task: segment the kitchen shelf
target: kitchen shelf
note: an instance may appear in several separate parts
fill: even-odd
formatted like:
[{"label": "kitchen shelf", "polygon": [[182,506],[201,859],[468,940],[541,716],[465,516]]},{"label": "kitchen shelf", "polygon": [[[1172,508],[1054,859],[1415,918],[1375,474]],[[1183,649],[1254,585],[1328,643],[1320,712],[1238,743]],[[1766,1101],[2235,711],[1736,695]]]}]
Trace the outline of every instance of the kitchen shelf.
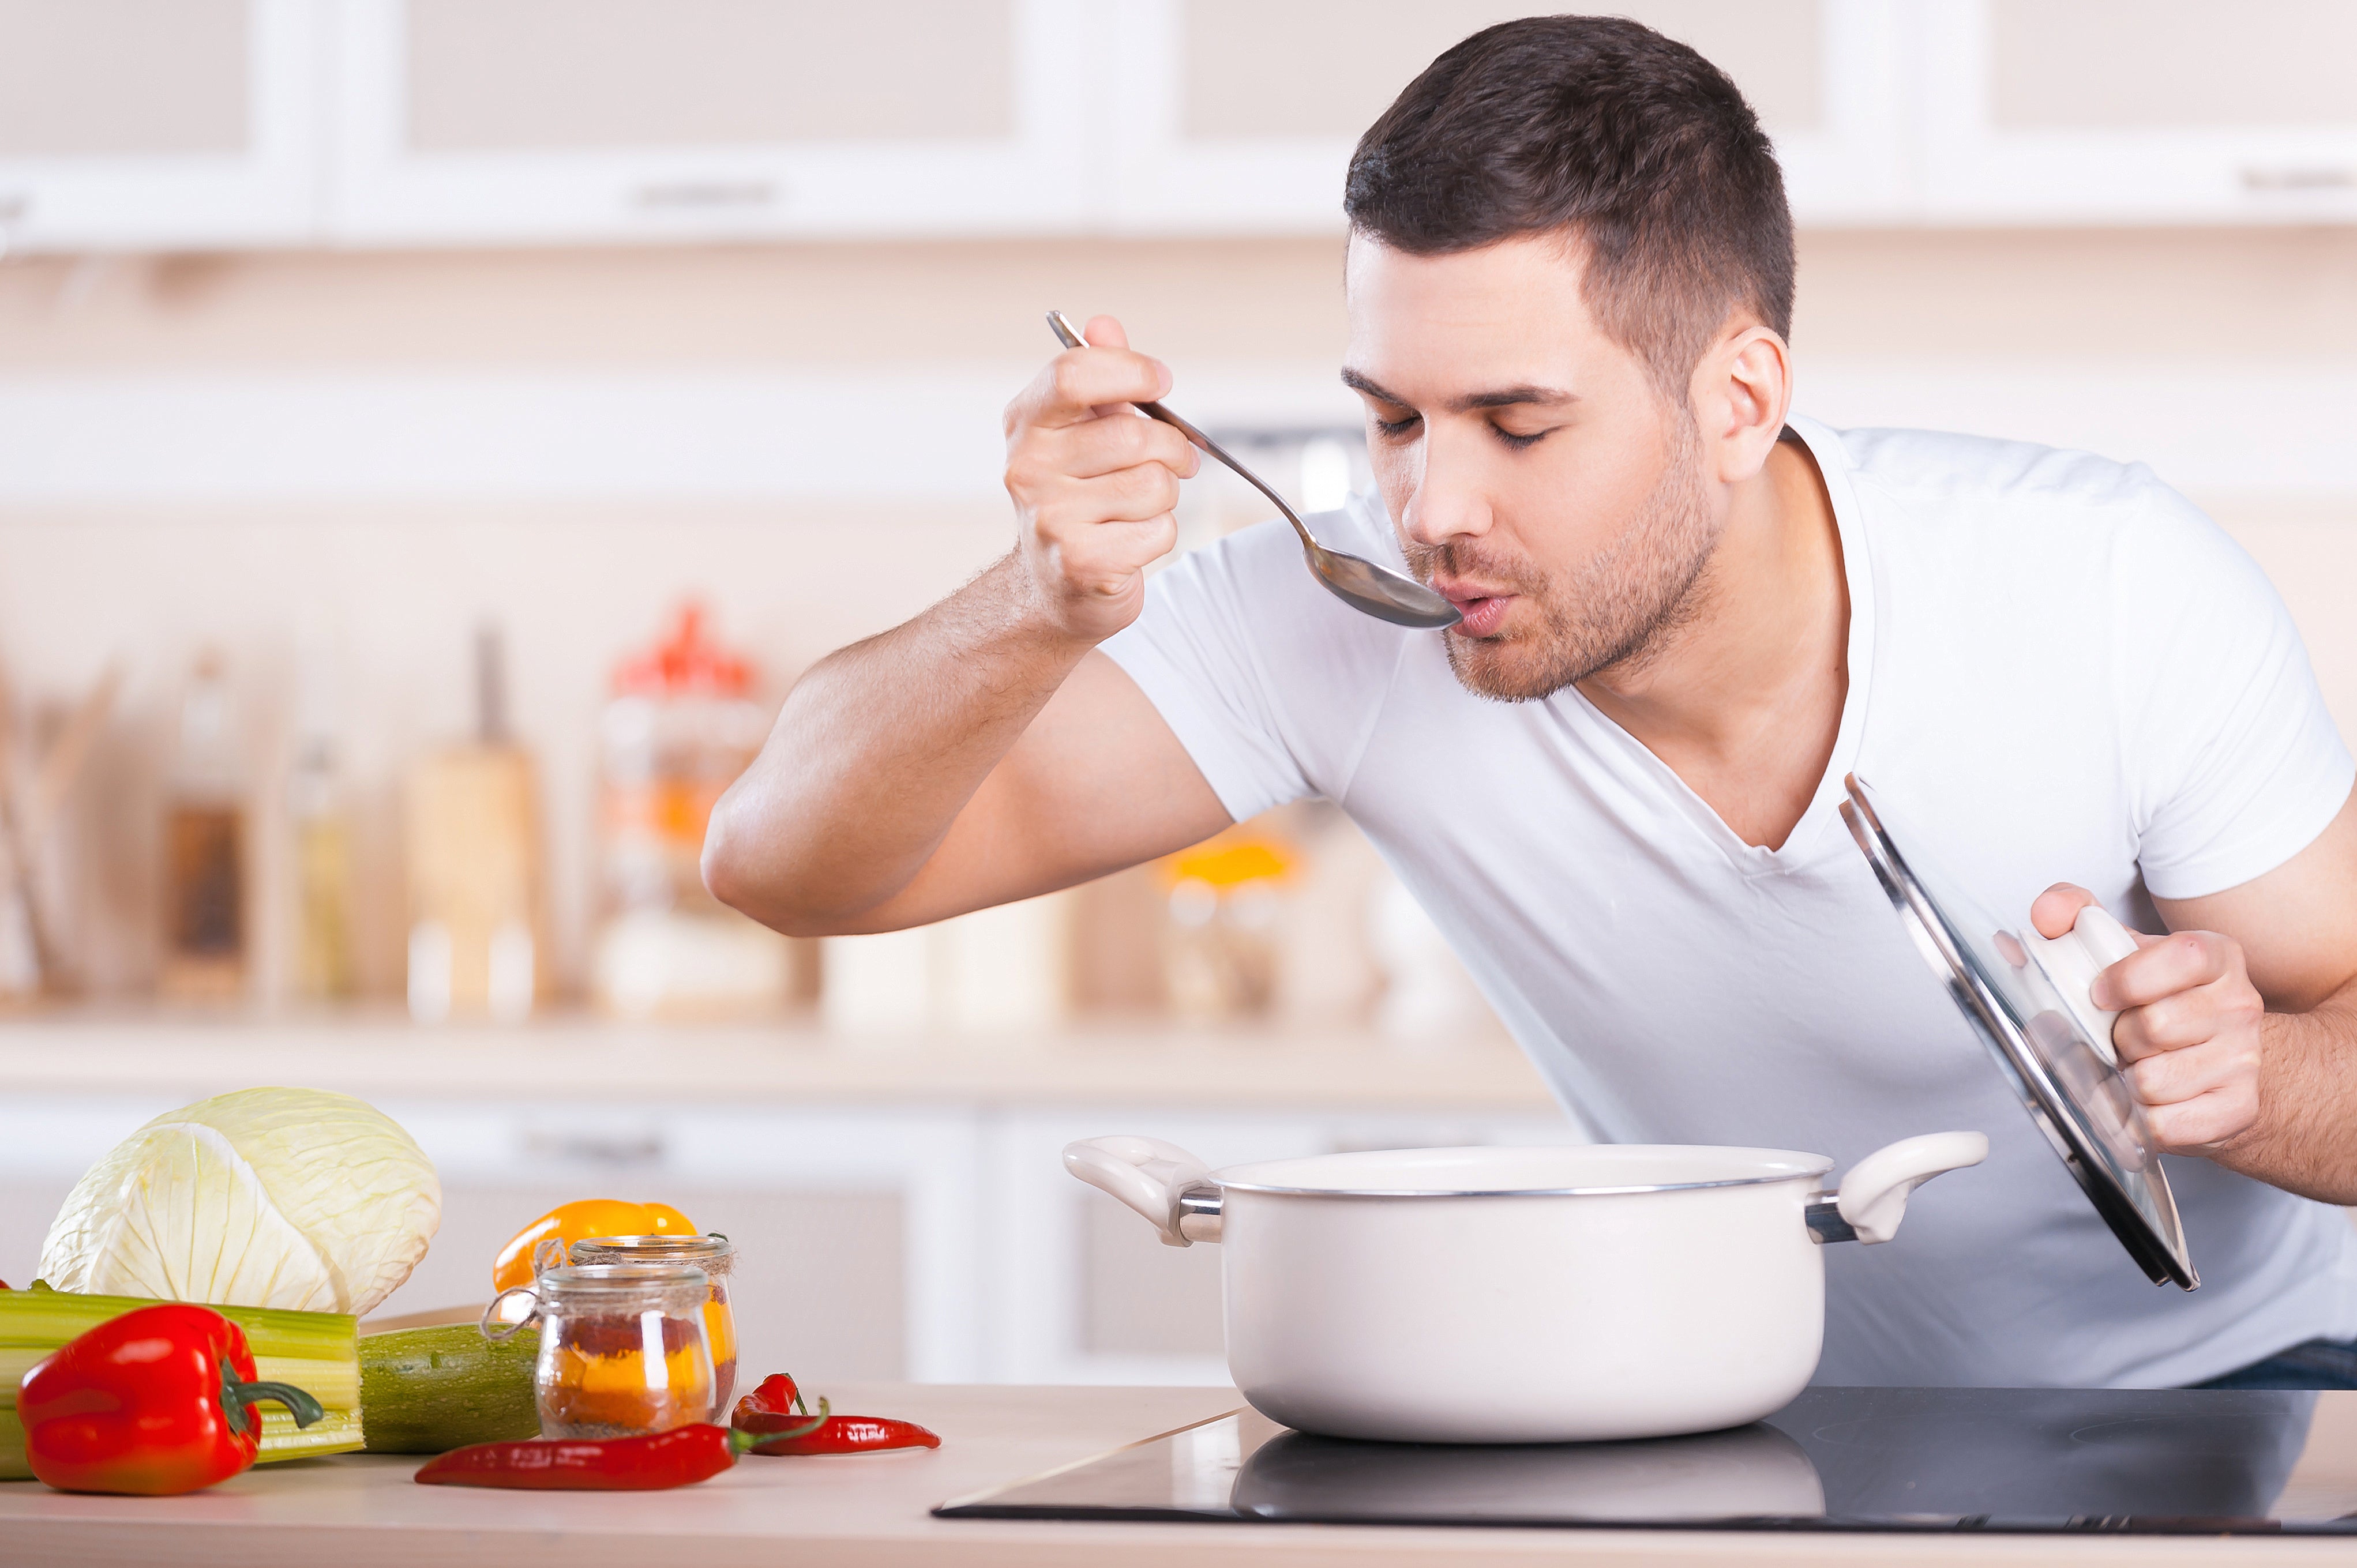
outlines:
[{"label": "kitchen shelf", "polygon": [[292,1018],[65,1012],[0,1022],[0,1093],[123,1093],[184,1098],[260,1083],[299,1083],[371,1098],[788,1104],[801,1102],[1030,1106],[1143,1103],[1162,1107],[1548,1112],[1554,1104],[1539,1075],[1511,1045],[1492,1037],[1450,1045],[1406,1046],[1360,1031],[1303,1032],[1274,1028],[1187,1029],[1156,1025],[1078,1026],[1044,1036],[841,1036],[800,1021],[760,1025],[628,1024],[565,1014],[519,1026],[416,1026],[391,1012]]}]

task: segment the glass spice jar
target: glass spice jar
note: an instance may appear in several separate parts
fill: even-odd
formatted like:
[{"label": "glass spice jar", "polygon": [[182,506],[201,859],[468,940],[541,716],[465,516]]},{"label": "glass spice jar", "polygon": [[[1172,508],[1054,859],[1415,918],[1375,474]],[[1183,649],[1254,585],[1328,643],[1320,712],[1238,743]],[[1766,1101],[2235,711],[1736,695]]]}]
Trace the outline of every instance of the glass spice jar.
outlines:
[{"label": "glass spice jar", "polygon": [[[506,1340],[533,1320],[541,1325],[535,1385],[543,1438],[595,1439],[642,1434],[715,1420],[718,1410],[704,1309],[710,1296],[710,1278],[699,1268],[668,1262],[551,1268],[530,1284],[503,1291],[485,1311],[481,1332],[492,1341]],[[503,1302],[516,1294],[531,1296],[533,1308],[520,1321],[509,1325],[498,1318]]]},{"label": "glass spice jar", "polygon": [[643,1262],[686,1264],[703,1270],[710,1283],[703,1312],[714,1373],[715,1408],[724,1422],[730,1409],[738,1362],[729,1289],[735,1259],[734,1245],[725,1234],[712,1233],[697,1236],[662,1234],[587,1238],[572,1243],[569,1257],[574,1265],[599,1265]]}]

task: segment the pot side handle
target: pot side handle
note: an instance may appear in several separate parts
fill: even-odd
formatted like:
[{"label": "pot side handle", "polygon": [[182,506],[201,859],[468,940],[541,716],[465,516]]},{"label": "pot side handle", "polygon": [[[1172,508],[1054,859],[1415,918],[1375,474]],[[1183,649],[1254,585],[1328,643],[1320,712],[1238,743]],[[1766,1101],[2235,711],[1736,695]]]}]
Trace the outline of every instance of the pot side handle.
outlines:
[{"label": "pot side handle", "polygon": [[1959,1131],[1916,1136],[1895,1143],[1862,1158],[1845,1175],[1835,1203],[1840,1216],[1861,1242],[1884,1242],[1896,1236],[1912,1190],[1935,1176],[1982,1163],[1988,1152],[1988,1138],[1982,1133]]},{"label": "pot side handle", "polygon": [[1154,1224],[1166,1245],[1186,1247],[1195,1240],[1219,1240],[1219,1214],[1214,1188],[1203,1161],[1173,1143],[1141,1135],[1113,1135],[1071,1142],[1062,1152],[1063,1164],[1071,1175],[1115,1197]]}]

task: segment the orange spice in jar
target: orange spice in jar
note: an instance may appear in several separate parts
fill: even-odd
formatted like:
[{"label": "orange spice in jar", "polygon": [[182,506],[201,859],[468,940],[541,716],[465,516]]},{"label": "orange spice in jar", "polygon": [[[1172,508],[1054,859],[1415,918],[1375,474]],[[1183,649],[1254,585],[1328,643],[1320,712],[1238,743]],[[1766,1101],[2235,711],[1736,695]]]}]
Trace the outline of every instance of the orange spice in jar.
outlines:
[{"label": "orange spice in jar", "polygon": [[735,1257],[734,1244],[723,1234],[698,1235],[662,1234],[587,1238],[572,1244],[568,1256],[576,1265],[610,1265],[634,1262],[683,1264],[701,1270],[709,1281],[703,1313],[713,1370],[716,1409],[724,1421],[731,1406],[737,1370],[737,1344],[729,1289]]},{"label": "orange spice in jar", "polygon": [[534,1380],[544,1439],[607,1438],[657,1432],[725,1418],[716,1392],[705,1314],[712,1283],[701,1269],[665,1262],[550,1268],[526,1290],[535,1297],[542,1335]]}]

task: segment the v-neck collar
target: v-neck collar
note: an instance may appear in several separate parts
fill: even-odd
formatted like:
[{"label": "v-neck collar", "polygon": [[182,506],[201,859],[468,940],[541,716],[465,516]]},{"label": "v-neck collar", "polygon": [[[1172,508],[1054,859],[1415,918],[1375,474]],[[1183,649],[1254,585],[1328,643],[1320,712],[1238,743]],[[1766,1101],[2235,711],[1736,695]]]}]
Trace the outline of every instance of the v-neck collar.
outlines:
[{"label": "v-neck collar", "polygon": [[1837,434],[1819,422],[1796,416],[1786,423],[1785,436],[1798,440],[1817,467],[1834,511],[1848,597],[1846,693],[1835,746],[1807,808],[1780,848],[1748,843],[1667,764],[1572,685],[1559,693],[1650,777],[1697,831],[1747,877],[1782,875],[1812,862],[1844,796],[1842,780],[1855,768],[1869,700],[1875,642],[1875,603],[1866,533]]}]

